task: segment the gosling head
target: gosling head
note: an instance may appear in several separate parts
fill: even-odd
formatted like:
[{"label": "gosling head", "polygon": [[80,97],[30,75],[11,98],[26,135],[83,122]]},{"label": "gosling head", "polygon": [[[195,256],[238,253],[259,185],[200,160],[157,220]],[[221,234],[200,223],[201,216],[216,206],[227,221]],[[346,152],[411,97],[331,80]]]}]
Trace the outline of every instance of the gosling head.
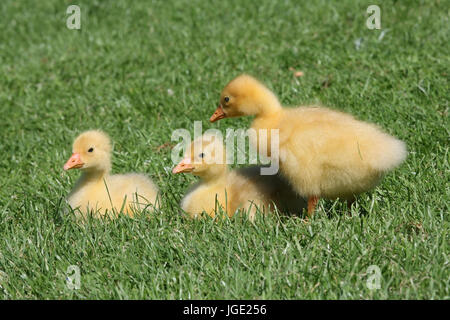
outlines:
[{"label": "gosling head", "polygon": [[224,118],[258,115],[281,107],[276,96],[260,82],[251,76],[245,74],[237,77],[229,82],[222,91],[219,105],[214,113],[210,118],[210,122],[214,122]]},{"label": "gosling head", "polygon": [[92,171],[107,172],[110,170],[111,164],[111,143],[109,137],[103,132],[99,130],[91,130],[82,133],[74,140],[72,151],[72,155],[64,166],[64,170],[77,169]]},{"label": "gosling head", "polygon": [[201,137],[190,144],[186,151],[184,157],[172,171],[174,174],[183,173],[191,173],[204,179],[212,179],[217,178],[227,171],[226,156],[225,150],[222,141],[217,136],[205,134]]}]

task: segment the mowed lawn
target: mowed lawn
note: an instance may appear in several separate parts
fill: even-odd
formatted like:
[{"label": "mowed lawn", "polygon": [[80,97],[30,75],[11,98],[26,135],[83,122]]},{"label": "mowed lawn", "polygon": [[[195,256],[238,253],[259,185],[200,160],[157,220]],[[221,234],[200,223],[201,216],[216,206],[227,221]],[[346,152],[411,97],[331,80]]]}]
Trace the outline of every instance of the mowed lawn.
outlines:
[{"label": "mowed lawn", "polygon": [[[0,4],[0,299],[414,299],[449,299],[449,77],[449,22],[446,1],[380,1],[382,30],[368,30],[366,9],[373,1],[180,0],[176,1],[24,1],[2,0]],[[211,125],[208,120],[217,105],[222,87],[232,78],[245,71],[263,80],[279,97],[284,105],[320,103],[375,123],[407,143],[409,155],[404,165],[389,174],[375,190],[360,195],[351,216],[339,201],[321,200],[315,217],[305,225],[302,215],[291,217],[276,214],[250,222],[246,218],[189,221],[180,214],[179,201],[195,178],[189,175],[172,175],[171,136],[175,129],[184,128],[193,133],[195,119],[202,121],[204,129],[248,128],[251,119],[227,119]],[[113,172],[146,172],[162,190],[162,209],[156,213],[144,212],[134,218],[122,217],[113,221],[91,220],[82,225],[68,211],[64,200],[80,172],[61,170],[71,153],[72,140],[82,131],[93,128],[104,129],[114,139]],[[81,30],[68,30],[66,8],[72,3],[81,7]],[[80,289],[71,291],[66,282],[68,266],[80,267]],[[376,270],[380,271],[379,289],[373,287]],[[292,70],[302,71],[305,76],[294,78]]]}]

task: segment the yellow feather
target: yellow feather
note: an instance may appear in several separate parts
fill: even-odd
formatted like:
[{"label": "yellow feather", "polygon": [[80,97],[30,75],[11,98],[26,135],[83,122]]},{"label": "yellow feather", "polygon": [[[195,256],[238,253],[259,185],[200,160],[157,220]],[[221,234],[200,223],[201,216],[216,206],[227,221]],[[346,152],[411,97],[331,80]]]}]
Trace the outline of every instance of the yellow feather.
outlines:
[{"label": "yellow feather", "polygon": [[[83,133],[76,139],[73,145],[73,153],[79,154],[84,166],[81,169],[83,173],[68,196],[67,201],[72,208],[78,210],[84,215],[88,212],[92,212],[97,216],[104,216],[107,211],[111,217],[122,211],[131,216],[137,210],[141,210],[145,208],[153,209],[152,205],[155,205],[158,193],[158,188],[149,178],[142,174],[133,173],[117,175],[110,175],[111,161],[111,145],[109,137],[103,132],[96,130],[92,130]],[[94,150],[89,152],[90,147]]]}]

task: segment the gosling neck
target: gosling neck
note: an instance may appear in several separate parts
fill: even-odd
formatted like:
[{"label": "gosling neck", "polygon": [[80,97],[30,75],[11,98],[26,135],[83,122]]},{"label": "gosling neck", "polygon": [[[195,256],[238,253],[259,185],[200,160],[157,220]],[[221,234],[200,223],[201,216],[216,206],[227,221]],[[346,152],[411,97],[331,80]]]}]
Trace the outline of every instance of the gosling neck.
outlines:
[{"label": "gosling neck", "polygon": [[109,169],[105,168],[100,169],[94,168],[90,168],[88,169],[84,169],[82,172],[81,178],[79,178],[85,182],[91,182],[93,183],[103,181],[104,178],[109,175]]},{"label": "gosling neck", "polygon": [[201,175],[199,175],[201,181],[207,184],[214,183],[214,184],[221,183],[226,181],[229,173],[229,170],[227,165],[218,165],[211,168]]},{"label": "gosling neck", "polygon": [[260,99],[258,99],[257,104],[257,110],[255,119],[256,118],[264,118],[275,117],[281,113],[282,109],[282,107],[277,98],[270,90],[266,89],[266,93],[262,94]]},{"label": "gosling neck", "polygon": [[279,129],[279,122],[281,118],[282,114],[282,108],[279,104],[277,105],[266,105],[262,112],[258,113],[253,120],[251,127],[256,130],[263,129],[271,130],[272,129]]}]

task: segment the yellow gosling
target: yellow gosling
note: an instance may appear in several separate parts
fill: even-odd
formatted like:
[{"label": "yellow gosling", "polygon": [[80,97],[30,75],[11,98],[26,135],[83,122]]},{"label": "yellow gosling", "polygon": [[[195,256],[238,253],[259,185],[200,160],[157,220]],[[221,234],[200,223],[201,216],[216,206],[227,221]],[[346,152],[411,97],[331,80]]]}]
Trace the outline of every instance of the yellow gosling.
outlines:
[{"label": "yellow gosling", "polygon": [[[281,212],[290,214],[298,212],[302,207],[306,207],[306,202],[296,194],[284,179],[278,175],[260,175],[260,166],[255,166],[230,171],[225,161],[226,152],[222,142],[212,135],[205,135],[193,142],[186,152],[184,159],[173,169],[173,173],[190,173],[199,177],[200,181],[191,188],[181,201],[181,207],[192,218],[199,217],[202,212],[206,212],[210,217],[215,217],[219,210],[219,206],[231,218],[239,209],[249,214],[249,219],[254,220],[256,212],[266,213],[273,211],[275,207]],[[195,144],[202,146],[195,149]]]},{"label": "yellow gosling", "polygon": [[[385,174],[399,165],[405,160],[407,153],[405,143],[385,133],[376,125],[357,120],[351,115],[319,106],[305,106],[294,108],[283,108],[274,93],[253,77],[246,75],[241,75],[229,82],[222,91],[219,106],[210,118],[211,122],[226,118],[244,116],[255,116],[251,127],[255,129],[279,129],[279,149],[280,171],[289,181],[298,194],[308,199],[308,214],[312,215],[320,197],[332,199],[339,198],[352,202],[355,196],[376,186]],[[268,150],[271,154],[269,138]]]},{"label": "yellow gosling", "polygon": [[146,176],[142,174],[133,173],[117,175],[110,175],[111,165],[111,153],[112,149],[110,139],[104,132],[97,130],[91,130],[83,133],[77,137],[73,144],[72,155],[64,166],[64,170],[80,169],[82,174],[67,198],[69,204],[74,210],[77,209],[84,215],[88,212],[92,212],[97,217],[105,215],[107,211],[110,216],[113,216],[121,211],[131,216],[137,210],[141,210],[145,208],[152,209],[155,204],[158,192],[156,185]]}]

